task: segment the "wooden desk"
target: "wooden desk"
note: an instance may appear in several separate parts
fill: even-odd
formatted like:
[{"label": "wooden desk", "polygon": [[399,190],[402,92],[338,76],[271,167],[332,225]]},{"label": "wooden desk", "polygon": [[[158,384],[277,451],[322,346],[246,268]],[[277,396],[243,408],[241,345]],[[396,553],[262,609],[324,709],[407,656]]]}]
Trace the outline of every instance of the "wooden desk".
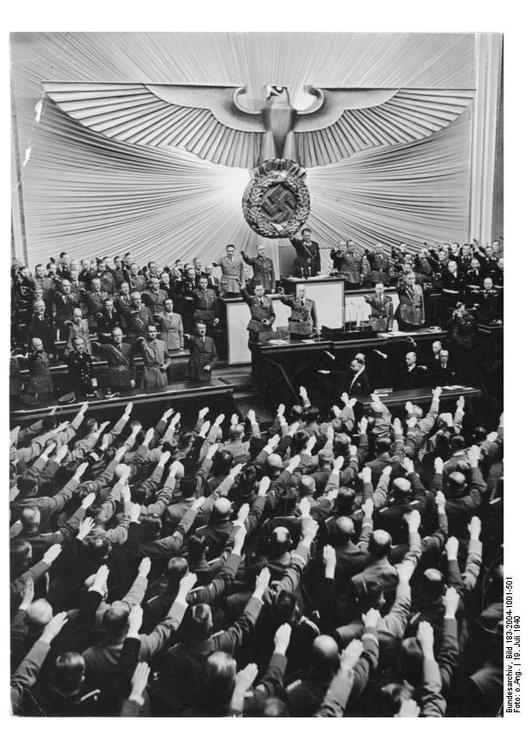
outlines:
[{"label": "wooden desk", "polygon": [[[96,415],[99,420],[112,414],[114,419],[114,412],[122,411],[129,402],[134,402],[133,419],[143,411],[146,420],[145,424],[154,424],[165,409],[171,407],[183,414],[207,406],[226,413],[236,410],[233,403],[233,386],[218,379],[212,379],[211,384],[205,385],[188,382],[173,384],[154,391],[137,389],[110,399],[101,398],[87,399],[89,405],[88,416]],[[36,421],[50,413],[52,404],[45,407],[30,409],[16,409],[11,412],[11,426],[21,425]],[[68,418],[76,414],[82,401],[69,404],[57,406],[56,413],[59,419]]]},{"label": "wooden desk", "polygon": [[[385,395],[380,396],[381,401],[391,410],[395,407],[402,406],[409,401],[415,404],[430,403],[432,399],[432,389],[427,387],[410,390],[398,390]],[[462,386],[457,387],[443,387],[440,402],[456,401],[461,396],[470,399],[482,397],[482,390],[476,387]],[[368,405],[371,400],[370,396],[363,396],[358,399],[363,405]]]},{"label": "wooden desk", "polygon": [[[349,362],[357,352],[364,352],[367,357],[367,366],[374,388],[397,385],[395,368],[392,364],[394,352],[406,350],[409,337],[415,340],[418,348],[426,348],[435,340],[445,341],[447,331],[418,330],[420,331],[403,333],[397,336],[386,337],[381,334],[376,334],[366,338],[347,338],[340,340],[321,339],[310,341],[291,341],[280,344],[271,343],[253,346],[254,370],[262,374],[264,391],[273,399],[293,403],[298,401],[298,387],[303,384],[313,390],[311,396],[323,389],[323,397],[326,403],[336,387],[333,378],[319,378],[318,371],[322,369],[346,374]],[[387,358],[381,357],[376,351],[387,354]]]}]

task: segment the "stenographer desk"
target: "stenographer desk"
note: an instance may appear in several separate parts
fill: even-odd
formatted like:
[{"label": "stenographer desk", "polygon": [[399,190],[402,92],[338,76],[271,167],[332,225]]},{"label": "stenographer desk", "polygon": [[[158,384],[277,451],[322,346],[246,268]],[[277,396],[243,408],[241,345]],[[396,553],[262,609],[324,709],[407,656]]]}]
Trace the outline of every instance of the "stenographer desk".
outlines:
[{"label": "stenographer desk", "polygon": [[[413,332],[396,332],[392,335],[386,334],[370,334],[364,338],[344,334],[341,339],[272,340],[266,344],[255,344],[252,349],[254,371],[260,373],[261,382],[260,389],[272,400],[293,403],[299,400],[298,387],[303,385],[322,395],[325,402],[329,402],[329,397],[338,389],[340,380],[345,378],[350,362],[357,352],[364,352],[367,358],[367,371],[373,388],[398,386],[398,365],[403,363],[403,358],[409,349],[417,350],[419,361],[426,357],[433,341],[438,340],[444,342],[448,332],[441,330],[421,329]],[[329,375],[320,375],[319,370],[331,371]],[[414,348],[411,343],[411,338],[416,343]]]}]

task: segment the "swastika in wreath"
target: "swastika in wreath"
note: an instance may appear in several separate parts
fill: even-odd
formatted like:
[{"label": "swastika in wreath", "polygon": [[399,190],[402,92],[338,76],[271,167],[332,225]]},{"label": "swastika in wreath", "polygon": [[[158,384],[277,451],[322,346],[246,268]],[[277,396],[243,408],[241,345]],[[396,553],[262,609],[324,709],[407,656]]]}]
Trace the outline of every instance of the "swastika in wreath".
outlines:
[{"label": "swastika in wreath", "polygon": [[301,166],[292,160],[280,159],[272,159],[262,162],[253,172],[253,177],[246,187],[242,203],[244,215],[250,227],[259,234],[266,237],[289,237],[294,235],[307,220],[310,210],[310,199],[309,192],[304,180],[305,173]]}]

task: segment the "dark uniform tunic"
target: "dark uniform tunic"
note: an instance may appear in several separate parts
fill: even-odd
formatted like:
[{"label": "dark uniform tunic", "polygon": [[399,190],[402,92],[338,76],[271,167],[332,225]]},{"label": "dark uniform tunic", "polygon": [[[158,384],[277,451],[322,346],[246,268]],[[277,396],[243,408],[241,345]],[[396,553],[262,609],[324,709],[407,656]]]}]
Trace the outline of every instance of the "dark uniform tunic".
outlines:
[{"label": "dark uniform tunic", "polygon": [[242,294],[245,301],[248,305],[251,314],[251,318],[247,326],[249,334],[249,343],[263,342],[265,337],[259,334],[271,333],[271,327],[276,317],[273,309],[273,305],[271,299],[265,296],[261,297],[254,295],[249,295],[246,289],[242,289]]},{"label": "dark uniform tunic", "polygon": [[242,256],[244,261],[253,268],[253,277],[252,281],[253,285],[262,284],[266,292],[270,292],[274,289],[275,281],[275,275],[273,263],[271,259],[265,256],[249,257],[242,251]]},{"label": "dark uniform tunic", "polygon": [[97,348],[107,360],[109,367],[109,384],[111,388],[122,389],[127,390],[131,388],[131,382],[135,377],[135,372],[132,347],[129,343],[123,342],[120,347],[114,344],[109,343],[97,345]]},{"label": "dark uniform tunic", "polygon": [[421,327],[425,321],[424,296],[422,286],[418,284],[414,284],[411,286],[401,283],[398,290],[399,298],[399,304],[397,314],[399,320],[405,327],[414,328]]},{"label": "dark uniform tunic", "polygon": [[71,389],[79,396],[84,396],[94,391],[92,380],[94,375],[91,355],[84,351],[82,352],[71,351],[70,353],[64,355],[63,358],[68,367],[71,385]]},{"label": "dark uniform tunic", "polygon": [[208,326],[212,326],[213,320],[219,317],[218,300],[215,290],[207,288],[206,290],[196,289],[192,290],[193,322],[204,321]]},{"label": "dark uniform tunic", "polygon": [[289,329],[290,335],[296,338],[304,338],[313,334],[313,328],[317,326],[317,319],[315,306],[315,302],[307,298],[301,300],[296,297],[290,297],[283,295],[280,298],[282,303],[290,307],[292,310],[289,320]]},{"label": "dark uniform tunic", "polygon": [[53,391],[53,387],[50,369],[50,362],[46,352],[32,352],[28,358],[29,382],[26,390],[44,399],[51,398]]},{"label": "dark uniform tunic", "polygon": [[292,239],[291,244],[295,249],[297,256],[294,265],[294,275],[302,277],[312,276],[317,276],[321,269],[320,254],[319,245],[313,241],[304,241],[297,239]]},{"label": "dark uniform tunic", "polygon": [[385,294],[380,298],[376,293],[365,297],[366,302],[370,305],[371,311],[369,318],[373,331],[384,332],[391,330],[393,321],[393,302],[391,297]]}]

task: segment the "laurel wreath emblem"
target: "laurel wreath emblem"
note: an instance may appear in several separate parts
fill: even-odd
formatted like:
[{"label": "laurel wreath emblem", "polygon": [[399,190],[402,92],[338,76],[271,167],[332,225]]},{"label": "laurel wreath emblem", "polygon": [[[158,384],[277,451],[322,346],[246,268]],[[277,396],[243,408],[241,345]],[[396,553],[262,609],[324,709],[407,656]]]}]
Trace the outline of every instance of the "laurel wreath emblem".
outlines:
[{"label": "laurel wreath emblem", "polygon": [[[242,200],[242,206],[245,219],[251,228],[259,235],[270,238],[291,237],[307,222],[310,211],[310,195],[305,182],[305,171],[296,161],[281,159],[270,159],[260,164],[254,171],[253,177],[246,187]],[[295,206],[289,218],[280,222],[273,222],[264,210],[263,201],[267,193],[276,185],[283,186],[295,199]]]}]

